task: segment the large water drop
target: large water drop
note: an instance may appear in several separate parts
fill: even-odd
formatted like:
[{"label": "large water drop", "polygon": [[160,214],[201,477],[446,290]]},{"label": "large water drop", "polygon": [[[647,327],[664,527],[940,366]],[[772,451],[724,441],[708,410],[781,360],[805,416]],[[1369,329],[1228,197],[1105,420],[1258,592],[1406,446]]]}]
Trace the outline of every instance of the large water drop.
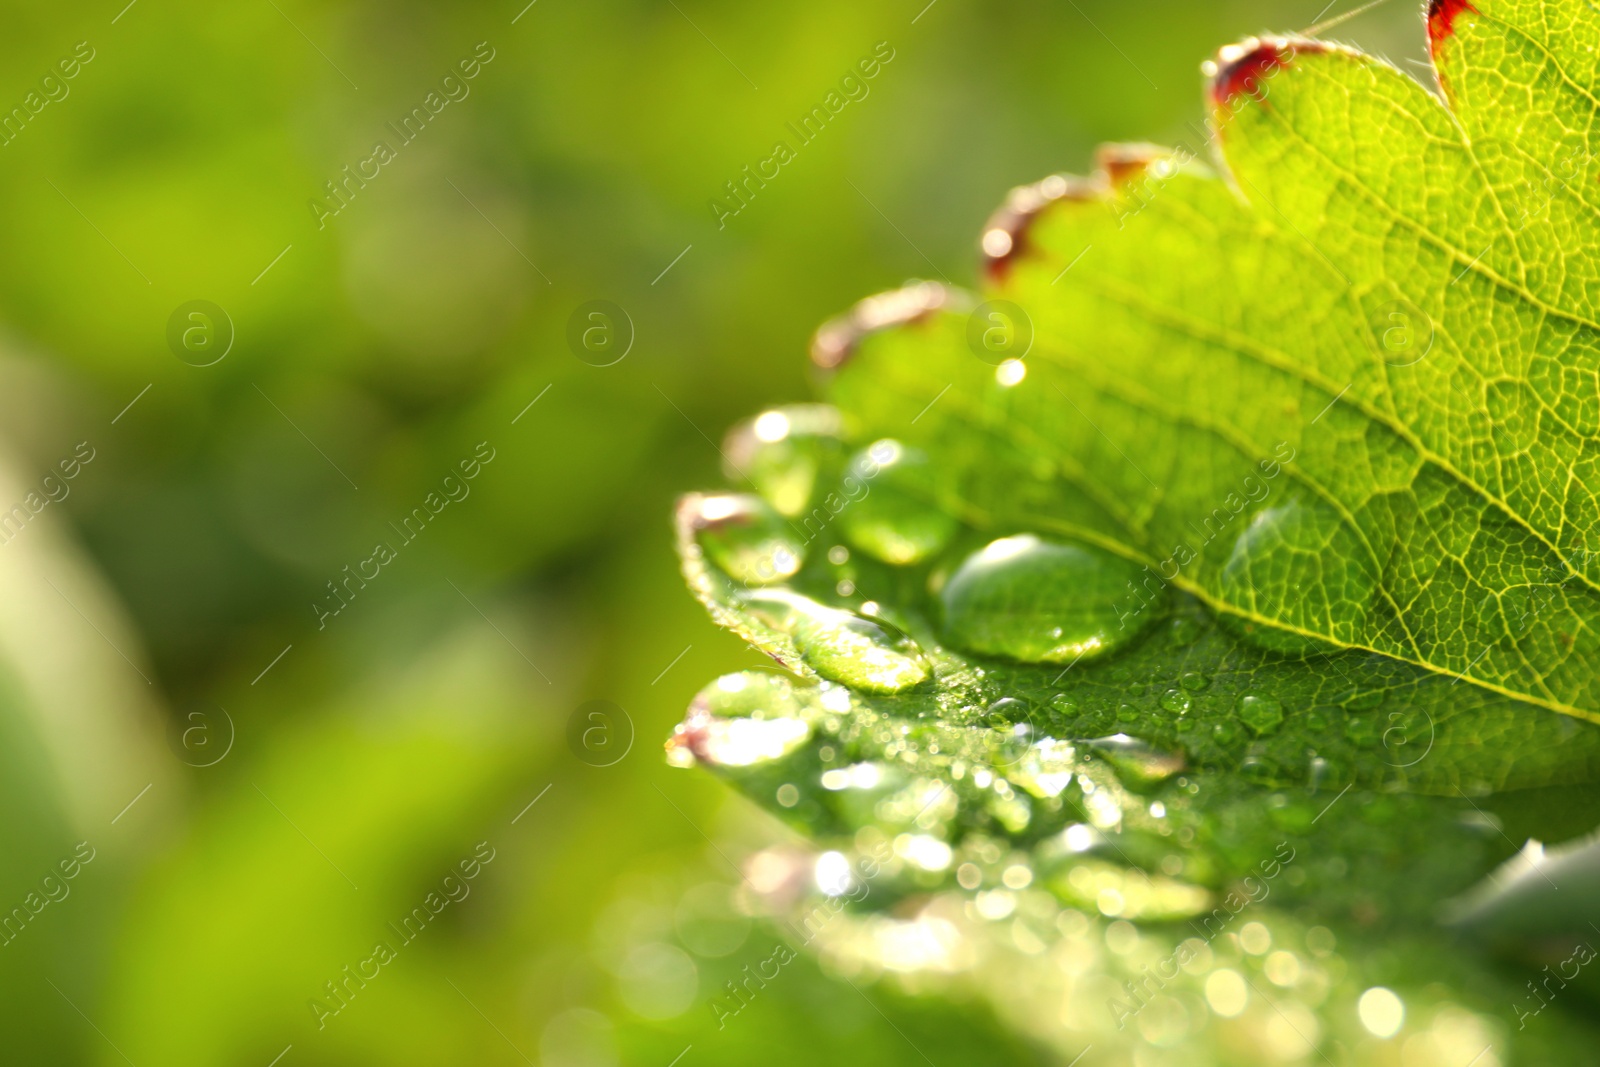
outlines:
[{"label": "large water drop", "polygon": [[1126,643],[1158,615],[1131,592],[1142,571],[1131,563],[1094,547],[1046,542],[1030,534],[999,539],[966,559],[941,589],[945,635],[951,644],[971,653],[1001,657],[1025,663],[1068,663],[1104,654]]}]

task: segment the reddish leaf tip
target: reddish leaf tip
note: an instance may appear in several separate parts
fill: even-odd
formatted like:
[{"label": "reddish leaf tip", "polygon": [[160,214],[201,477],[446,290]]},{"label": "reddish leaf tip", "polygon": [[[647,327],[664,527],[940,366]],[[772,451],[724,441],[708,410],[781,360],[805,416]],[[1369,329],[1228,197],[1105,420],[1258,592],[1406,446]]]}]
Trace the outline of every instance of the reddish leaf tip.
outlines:
[{"label": "reddish leaf tip", "polygon": [[848,313],[824,324],[814,336],[810,353],[813,363],[824,369],[836,369],[848,361],[863,338],[872,333],[923,319],[952,302],[954,294],[939,283],[924,281],[862,300]]},{"label": "reddish leaf tip", "polygon": [[1111,187],[1116,188],[1133,183],[1143,176],[1156,161],[1170,154],[1167,150],[1151,144],[1133,143],[1102,144],[1095,153],[1099,169]]},{"label": "reddish leaf tip", "polygon": [[1028,230],[1041,211],[1051,203],[1061,199],[1088,200],[1100,195],[1101,187],[1081,179],[1053,175],[1033,184],[1013,189],[1006,202],[990,219],[984,228],[981,244],[985,272],[991,281],[1000,282],[1026,250],[1028,243]]},{"label": "reddish leaf tip", "polygon": [[1463,13],[1480,14],[1469,0],[1430,0],[1427,17],[1427,23],[1431,50],[1436,53],[1441,43],[1454,33],[1456,19]]},{"label": "reddish leaf tip", "polygon": [[1219,51],[1215,60],[1206,62],[1202,70],[1211,78],[1210,95],[1213,102],[1220,109],[1237,109],[1244,96],[1261,101],[1266,95],[1263,83],[1292,64],[1297,55],[1304,53],[1325,53],[1333,50],[1330,46],[1318,41],[1278,37],[1266,39],[1249,38],[1238,44],[1226,46]]}]

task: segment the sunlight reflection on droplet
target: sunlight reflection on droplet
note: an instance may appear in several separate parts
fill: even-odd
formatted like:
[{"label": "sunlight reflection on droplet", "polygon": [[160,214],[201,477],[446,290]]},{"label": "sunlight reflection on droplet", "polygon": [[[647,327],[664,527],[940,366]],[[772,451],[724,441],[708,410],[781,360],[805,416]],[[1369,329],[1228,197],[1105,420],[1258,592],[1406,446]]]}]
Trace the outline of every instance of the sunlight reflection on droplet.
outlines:
[{"label": "sunlight reflection on droplet", "polygon": [[1207,979],[1205,985],[1205,995],[1208,1003],[1217,1014],[1226,1018],[1232,1018],[1242,1013],[1248,1002],[1248,990],[1243,978],[1236,972],[1224,969],[1213,972]]},{"label": "sunlight reflection on droplet", "polygon": [[849,891],[852,881],[850,863],[843,853],[836,851],[828,851],[818,857],[815,867],[815,879],[819,890],[828,896],[839,896]]},{"label": "sunlight reflection on droplet", "polygon": [[791,424],[787,415],[778,411],[767,411],[755,419],[753,428],[757,439],[768,444],[782,441],[787,438],[791,430]]},{"label": "sunlight reflection on droplet", "polygon": [[1375,1036],[1386,1039],[1398,1033],[1404,1023],[1405,1013],[1404,1004],[1395,993],[1385,987],[1373,987],[1364,992],[1358,1002],[1358,1013],[1363,1026]]},{"label": "sunlight reflection on droplet", "polygon": [[1013,246],[1013,237],[1003,229],[996,228],[988,230],[982,237],[982,250],[990,257],[1000,257],[1009,253]]}]

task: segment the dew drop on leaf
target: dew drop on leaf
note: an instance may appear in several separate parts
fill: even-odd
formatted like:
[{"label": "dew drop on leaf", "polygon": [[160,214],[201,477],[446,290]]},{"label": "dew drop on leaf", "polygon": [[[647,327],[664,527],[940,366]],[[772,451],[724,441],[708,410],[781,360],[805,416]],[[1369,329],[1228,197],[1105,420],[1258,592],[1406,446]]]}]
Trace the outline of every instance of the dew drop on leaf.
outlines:
[{"label": "dew drop on leaf", "polygon": [[1077,704],[1065,694],[1059,693],[1052,696],[1049,700],[1050,707],[1062,715],[1072,716],[1076,715],[1079,709]]},{"label": "dew drop on leaf", "polygon": [[1190,672],[1183,675],[1181,682],[1183,688],[1196,692],[1203,690],[1209,686],[1210,680],[1206,675],[1196,672]]},{"label": "dew drop on leaf", "polygon": [[1160,699],[1160,704],[1165,710],[1181,715],[1187,713],[1191,706],[1191,697],[1182,689],[1174,688],[1166,691]]},{"label": "dew drop on leaf", "polygon": [[1008,697],[996,701],[989,705],[985,717],[990,726],[1003,727],[1016,723],[1029,721],[1030,706],[1021,699]]},{"label": "dew drop on leaf", "polygon": [[1378,724],[1375,718],[1370,716],[1356,714],[1347,717],[1344,726],[1344,733],[1349,740],[1358,744],[1370,744],[1378,738]]},{"label": "dew drop on leaf", "polygon": [[806,664],[824,678],[863,692],[885,695],[904,691],[926,680],[932,671],[917,642],[884,620],[828,606],[787,590],[760,590],[746,595],[749,607],[792,636]]},{"label": "dew drop on leaf", "polygon": [[1170,627],[1171,640],[1175,645],[1184,646],[1194,643],[1201,635],[1203,628],[1201,624],[1193,618],[1186,616],[1180,616],[1172,620]]},{"label": "dew drop on leaf", "polygon": [[1272,762],[1261,757],[1249,757],[1240,765],[1240,773],[1245,780],[1257,785],[1268,785],[1278,780],[1278,769]]},{"label": "dew drop on leaf", "polygon": [[1272,733],[1282,724],[1284,717],[1283,705],[1273,698],[1247,694],[1240,699],[1238,705],[1238,718],[1257,735],[1264,735]]},{"label": "dew drop on leaf", "polygon": [[1142,788],[1161,783],[1183,770],[1186,763],[1182,755],[1161,750],[1138,738],[1123,733],[1090,741],[1089,746],[1110,764],[1127,788]]},{"label": "dew drop on leaf", "polygon": [[804,559],[804,546],[773,507],[759,497],[747,494],[720,494],[688,497],[683,504],[683,517],[694,531],[696,544],[715,565],[735,580],[750,585],[768,585],[782,581],[797,573]]},{"label": "dew drop on leaf", "polygon": [[729,477],[745,479],[784,516],[797,516],[810,505],[822,459],[839,445],[840,414],[828,405],[795,405],[769,410],[731,431],[724,447]]},{"label": "dew drop on leaf", "polygon": [[1298,631],[1360,633],[1377,586],[1352,535],[1328,506],[1292,499],[1286,503],[1257,512],[1238,537],[1219,580],[1223,601],[1244,609],[1257,618],[1246,621],[1232,619],[1232,626],[1245,640],[1265,650],[1300,656],[1337,648],[1334,644]]},{"label": "dew drop on leaf", "polygon": [[886,438],[852,457],[838,495],[842,503],[839,522],[845,537],[862,552],[882,562],[902,566],[919,563],[945,547],[957,528],[956,519],[933,506],[932,470],[925,454]]},{"label": "dew drop on leaf", "polygon": [[1093,547],[1045,542],[1030,534],[998,539],[966,559],[945,584],[940,594],[944,609],[944,632],[949,643],[971,653],[1001,657],[1025,663],[1068,663],[1103,655],[1125,644],[1158,614],[1131,591],[1142,571],[1129,562]]}]

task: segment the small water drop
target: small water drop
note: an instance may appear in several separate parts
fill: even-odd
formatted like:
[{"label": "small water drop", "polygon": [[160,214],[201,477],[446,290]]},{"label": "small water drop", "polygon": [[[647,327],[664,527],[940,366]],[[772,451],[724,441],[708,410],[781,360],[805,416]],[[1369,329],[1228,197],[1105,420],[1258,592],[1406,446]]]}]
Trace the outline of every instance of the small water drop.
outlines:
[{"label": "small water drop", "polygon": [[1117,714],[1117,721],[1124,723],[1134,723],[1139,721],[1141,716],[1138,708],[1131,704],[1125,703],[1120,705]]},{"label": "small water drop", "polygon": [[1174,688],[1166,691],[1160,699],[1160,704],[1165,710],[1180,715],[1186,714],[1190,709],[1192,701],[1190,695],[1182,689]]},{"label": "small water drop", "polygon": [[942,587],[946,639],[966,651],[1029,663],[1070,663],[1104,654],[1127,643],[1156,613],[1145,610],[1132,617],[1126,610],[1129,586],[1142,572],[1130,562],[1088,546],[1049,543],[1029,534],[1000,539],[968,557]]},{"label": "small water drop", "polygon": [[899,566],[915,564],[940,551],[958,528],[956,519],[934,507],[934,472],[925,454],[892,440],[881,440],[853,457],[841,486],[839,519],[844,536],[859,550],[880,561]]},{"label": "small water drop", "polygon": [[1265,758],[1252,756],[1248,758],[1241,764],[1240,771],[1245,780],[1253,784],[1262,786],[1274,784],[1278,779],[1278,770],[1275,764]]},{"label": "small water drop", "polygon": [[1007,697],[996,701],[990,704],[985,714],[985,719],[991,726],[1004,727],[1021,722],[1026,722],[1030,720],[1031,705],[1020,699]]},{"label": "small water drop", "polygon": [[904,691],[926,680],[932,671],[917,642],[887,621],[828,606],[786,590],[761,590],[746,595],[746,604],[767,618],[770,624],[791,634],[805,662],[821,676],[861,692],[888,694]]},{"label": "small water drop", "polygon": [[1203,628],[1197,620],[1188,616],[1181,616],[1172,620],[1170,627],[1170,635],[1174,644],[1184,646],[1194,643],[1201,635]]},{"label": "small water drop", "polygon": [[1361,745],[1367,745],[1376,741],[1379,734],[1379,721],[1373,716],[1356,714],[1347,716],[1344,725],[1344,733],[1347,739]]},{"label": "small water drop", "polygon": [[1180,684],[1186,689],[1197,692],[1206,689],[1210,683],[1210,678],[1202,673],[1190,672],[1183,675]]},{"label": "small water drop", "polygon": [[1240,735],[1240,731],[1236,724],[1230,721],[1220,721],[1213,728],[1213,736],[1219,743],[1229,744],[1237,740]]},{"label": "small water drop", "polygon": [[1185,765],[1183,755],[1157,749],[1141,739],[1124,734],[1117,734],[1090,741],[1089,745],[1113,767],[1121,781],[1129,788],[1143,788],[1161,783],[1182,771]]},{"label": "small water drop", "polygon": [[1065,694],[1059,693],[1053,695],[1049,700],[1050,707],[1062,715],[1075,716],[1078,712],[1078,705]]},{"label": "small water drop", "polygon": [[1239,700],[1237,710],[1239,719],[1258,736],[1272,733],[1283,723],[1284,713],[1281,703],[1273,698],[1247,694]]},{"label": "small water drop", "polygon": [[1355,690],[1345,695],[1339,702],[1347,709],[1352,711],[1369,710],[1380,706],[1384,700],[1384,694],[1381,690],[1373,689],[1366,690]]},{"label": "small water drop", "polygon": [[680,518],[694,533],[695,542],[712,563],[736,581],[755,586],[775,584],[791,577],[798,572],[804,560],[804,546],[781,516],[760,497],[747,494],[720,494],[686,497],[680,507]]}]

